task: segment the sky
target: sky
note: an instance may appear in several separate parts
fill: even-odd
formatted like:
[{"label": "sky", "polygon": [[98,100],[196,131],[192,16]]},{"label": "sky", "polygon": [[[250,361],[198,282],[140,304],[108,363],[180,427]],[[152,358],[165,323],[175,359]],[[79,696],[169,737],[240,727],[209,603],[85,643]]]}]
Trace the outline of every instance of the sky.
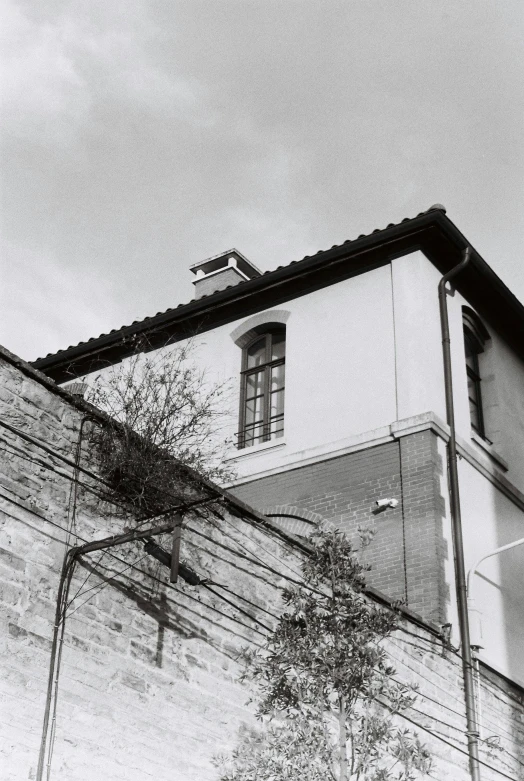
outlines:
[{"label": "sky", "polygon": [[113,0],[3,0],[1,90],[2,97],[0,343],[28,361],[192,299],[190,264],[235,247],[265,271],[443,203],[450,218],[522,302],[524,296],[524,4],[519,0]]}]

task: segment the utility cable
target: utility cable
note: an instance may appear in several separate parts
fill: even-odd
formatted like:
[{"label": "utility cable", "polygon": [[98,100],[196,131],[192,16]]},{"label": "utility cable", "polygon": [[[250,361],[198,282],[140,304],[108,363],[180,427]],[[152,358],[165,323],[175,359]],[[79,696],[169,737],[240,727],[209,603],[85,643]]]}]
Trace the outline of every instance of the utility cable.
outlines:
[{"label": "utility cable", "polygon": [[[469,757],[469,752],[456,745],[439,734],[434,732],[428,728],[412,719],[403,713],[398,712],[394,715],[397,715],[404,719],[413,725],[421,729],[433,737],[441,741],[450,747],[461,753],[467,757]],[[509,775],[489,764],[479,758],[479,763],[496,773],[510,781],[519,781],[519,779]]]},{"label": "utility cable", "polygon": [[[74,461],[48,446],[40,440],[28,434],[0,419],[0,425],[9,431],[61,461],[74,468],[78,468],[78,471],[99,482],[112,491],[112,486],[100,475],[79,465],[76,465]],[[213,491],[213,495],[204,500],[199,500],[196,502],[189,502],[186,506],[191,506],[212,501],[216,501],[222,498],[222,494],[219,489],[215,489],[200,482],[199,487],[208,491]],[[170,493],[164,489],[162,492],[165,496],[175,499],[180,503],[180,497]]]},{"label": "utility cable", "polygon": [[[126,564],[126,569],[121,571],[123,572],[129,569],[133,569],[141,574],[151,578],[157,581],[163,585],[169,588],[174,588],[170,584],[166,584],[163,580],[157,578],[153,575],[144,571],[137,567],[135,563],[129,564],[119,557],[114,554],[110,553],[109,555],[114,558]],[[67,531],[67,529],[60,525],[54,522],[42,515],[29,508],[27,508],[19,502],[17,502],[10,498],[2,494],[0,494],[1,497],[14,504],[20,507],[30,513],[50,523],[57,528],[61,529],[63,531]],[[268,627],[263,624],[256,619],[250,614],[246,611],[242,611],[240,607],[229,600],[225,599],[222,595],[218,594],[214,589],[208,587],[209,592],[210,591],[220,598],[224,599],[226,601],[233,607],[243,613],[253,621],[254,621],[269,631],[271,631]],[[468,753],[446,740],[436,733],[434,733],[430,730],[422,725],[419,724],[403,714],[398,714],[405,718],[416,726],[419,726],[427,732],[442,740],[447,743],[452,747],[460,751],[465,755],[468,756]],[[481,761],[481,763],[488,767],[496,772],[501,773],[505,777],[511,779],[511,781],[515,781],[511,777],[506,775],[500,771]],[[220,613],[229,620],[233,617],[221,613],[221,611],[216,611],[216,608],[208,604],[207,607]],[[102,585],[103,588],[106,584],[106,581],[109,582],[117,577],[121,573],[117,573],[110,578],[107,578]],[[434,719],[437,721],[448,727],[455,729],[460,729],[452,725],[450,725],[443,721],[438,719]],[[284,578],[289,579],[289,578],[281,573],[279,573],[271,568],[268,568],[273,572],[279,575]],[[409,643],[419,650],[422,650],[420,646],[417,646],[413,643]],[[422,640],[426,640],[426,638],[420,638],[419,635],[414,635],[417,639]],[[187,529],[198,534],[196,530],[189,528]],[[218,544],[213,540],[206,538],[214,544]],[[184,592],[184,596],[194,599]],[[266,567],[268,567],[265,562],[259,561]],[[229,548],[228,550],[233,553],[238,553]],[[424,692],[417,692],[423,696],[424,696]],[[201,604],[206,608],[206,605],[197,600]],[[512,757],[517,760],[515,761],[521,762],[516,757]],[[241,599],[240,595],[234,594],[237,597]],[[76,608],[74,612],[81,607],[81,605]],[[511,753],[504,749],[503,749],[505,753]],[[218,587],[220,584],[214,584]],[[182,593],[176,590],[178,594]],[[418,713],[422,713],[421,711],[417,711]],[[428,643],[432,641],[427,640]],[[399,648],[399,650],[405,650],[403,649]],[[201,536],[205,536],[203,535],[200,533]],[[96,584],[99,586],[101,584]],[[237,544],[241,544],[237,542]]]},{"label": "utility cable", "polygon": [[77,594],[70,600],[66,606],[66,610],[73,602],[76,597],[83,596],[93,590],[98,589],[91,597],[84,601],[68,614],[64,614],[64,619],[69,618],[78,610],[95,596],[96,596],[112,581],[124,574],[125,572],[134,567],[149,554],[145,553],[138,557],[130,564],[129,564],[123,569],[111,576],[106,578],[103,578],[100,583],[95,584],[85,591]]},{"label": "utility cable", "polygon": [[[43,777],[47,740],[49,732],[49,724],[53,694],[58,684],[57,653],[61,647],[59,630],[63,638],[64,627],[61,628],[63,604],[66,599],[75,564],[74,560],[67,552],[64,558],[59,583],[57,598],[50,659],[47,693],[37,772],[35,781],[42,781]],[[56,718],[56,708],[53,708],[53,726]]]},{"label": "utility cable", "polygon": [[99,568],[103,559],[106,555],[109,549],[106,549],[101,552],[101,554],[92,568],[88,570],[88,573],[84,580],[68,603],[67,607],[69,607],[72,603],[78,596],[82,596],[83,593],[87,593],[90,589],[84,592],[82,590],[86,584],[93,573],[95,567]]},{"label": "utility cable", "polygon": [[221,594],[217,592],[207,583],[203,582],[201,585],[216,596],[223,600],[225,602],[233,607],[245,616],[249,618],[269,632],[273,631],[272,629],[248,612],[244,610]]}]

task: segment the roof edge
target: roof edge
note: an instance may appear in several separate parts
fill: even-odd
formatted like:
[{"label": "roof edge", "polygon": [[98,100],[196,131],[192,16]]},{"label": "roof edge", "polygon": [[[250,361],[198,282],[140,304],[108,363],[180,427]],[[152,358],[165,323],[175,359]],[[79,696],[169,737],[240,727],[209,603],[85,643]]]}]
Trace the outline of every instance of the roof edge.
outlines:
[{"label": "roof edge", "polygon": [[[441,238],[454,247],[457,257],[469,243],[466,238],[445,213],[445,208],[437,204],[427,211],[401,222],[345,242],[263,274],[255,278],[195,300],[113,331],[32,362],[34,368],[66,381],[64,368],[78,361],[84,363],[91,358],[93,362],[97,356],[103,363],[103,354],[110,350],[119,354],[120,358],[109,360],[110,365],[136,350],[136,343],[140,338],[157,333],[162,329],[175,328],[192,319],[199,318],[204,319],[221,307],[230,306],[280,286],[292,279],[301,279],[316,272],[330,273],[330,268],[341,261],[355,259],[362,255],[382,250],[388,258],[383,263],[389,262],[395,255],[395,243],[408,242],[412,236],[413,245],[422,249],[430,243],[430,232],[436,230],[441,234]],[[489,287],[491,296],[495,294],[507,310],[506,317],[512,317],[521,323],[524,330],[524,307],[477,251],[472,248],[472,265]],[[445,258],[437,258],[438,253],[427,252],[429,259],[440,269],[453,265],[454,258],[445,253]],[[466,275],[456,282],[458,289],[466,287]],[[71,376],[82,376],[80,372]]]}]

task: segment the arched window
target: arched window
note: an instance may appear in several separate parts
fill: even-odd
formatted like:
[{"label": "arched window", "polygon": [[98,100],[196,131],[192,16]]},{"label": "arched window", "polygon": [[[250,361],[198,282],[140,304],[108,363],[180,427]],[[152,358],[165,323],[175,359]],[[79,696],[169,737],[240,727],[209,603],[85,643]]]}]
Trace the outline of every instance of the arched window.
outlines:
[{"label": "arched window", "polygon": [[243,348],[242,354],[240,422],[238,443],[239,449],[278,438],[283,436],[284,428],[285,360],[285,326],[280,325],[262,327]]},{"label": "arched window", "polygon": [[481,360],[479,356],[484,352],[485,343],[489,336],[482,323],[472,310],[463,307],[463,322],[466,366],[470,415],[471,426],[479,436],[486,438],[484,414],[482,400],[482,391]]}]

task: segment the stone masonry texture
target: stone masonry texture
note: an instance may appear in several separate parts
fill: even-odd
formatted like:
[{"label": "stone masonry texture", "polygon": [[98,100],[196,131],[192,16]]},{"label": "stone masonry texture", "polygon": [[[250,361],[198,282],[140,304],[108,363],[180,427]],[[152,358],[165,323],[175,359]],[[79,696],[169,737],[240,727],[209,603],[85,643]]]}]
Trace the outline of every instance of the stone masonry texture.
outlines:
[{"label": "stone masonry texture", "polygon": [[[281,608],[281,589],[299,581],[303,554],[293,541],[250,519],[222,508],[220,517],[207,513],[186,515],[181,548],[181,560],[212,581],[211,590],[182,582],[170,586],[166,569],[146,555],[138,542],[84,556],[77,566],[71,586],[57,701],[56,728],[50,777],[54,781],[215,781],[220,777],[212,757],[234,748],[242,731],[255,725],[252,706],[245,705],[250,692],[239,680],[242,647],[260,647]],[[0,774],[2,781],[35,780],[44,709],[59,574],[67,545],[122,532],[126,521],[92,499],[95,481],[82,474],[75,502],[73,469],[57,456],[74,459],[84,410],[70,398],[10,355],[0,356],[0,425],[2,455],[0,475]],[[406,616],[386,645],[400,679],[419,685],[419,699],[398,726],[416,728],[436,759],[432,777],[444,781],[468,780],[460,659],[431,628]],[[480,668],[484,742],[480,746],[484,781],[523,778],[524,699],[522,690],[486,668]],[[382,458],[395,465],[394,446]],[[20,432],[35,438],[33,445],[22,438]],[[88,453],[82,452],[82,463],[90,463]],[[264,505],[276,504],[268,495]]]}]

